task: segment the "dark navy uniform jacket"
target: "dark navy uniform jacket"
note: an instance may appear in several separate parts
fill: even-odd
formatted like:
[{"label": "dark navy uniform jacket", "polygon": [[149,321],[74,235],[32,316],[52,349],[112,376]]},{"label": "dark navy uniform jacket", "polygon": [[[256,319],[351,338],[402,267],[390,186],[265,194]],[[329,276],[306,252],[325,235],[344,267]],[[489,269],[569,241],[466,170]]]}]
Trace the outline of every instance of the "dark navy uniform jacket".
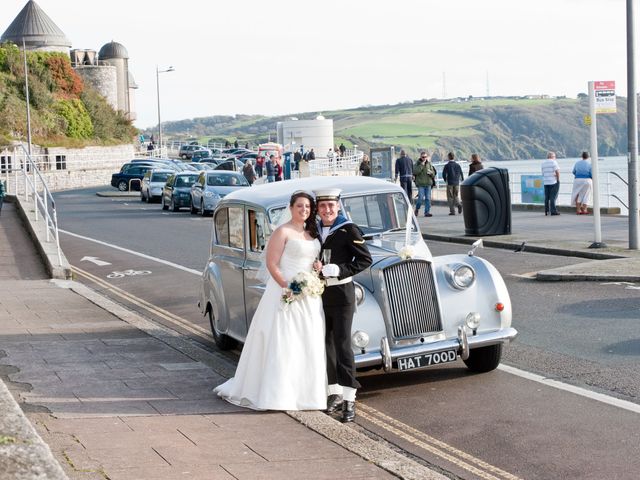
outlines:
[{"label": "dark navy uniform jacket", "polygon": [[[330,263],[339,266],[339,280],[353,276],[369,267],[372,263],[372,259],[358,226],[344,217],[339,215],[331,228],[327,237],[323,244],[321,249],[331,249]],[[355,295],[353,281],[345,284],[326,287],[322,296],[323,304],[328,306],[343,305],[350,305],[355,303]],[[320,222],[318,226],[320,233],[323,229]]]}]

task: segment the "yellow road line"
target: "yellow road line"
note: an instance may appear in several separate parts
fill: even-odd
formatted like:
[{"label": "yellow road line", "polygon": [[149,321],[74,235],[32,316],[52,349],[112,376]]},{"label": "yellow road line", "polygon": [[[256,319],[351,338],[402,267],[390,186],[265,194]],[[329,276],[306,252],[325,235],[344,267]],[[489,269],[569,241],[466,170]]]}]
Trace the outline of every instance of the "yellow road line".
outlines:
[{"label": "yellow road line", "polygon": [[360,416],[407,441],[456,465],[487,480],[498,480],[502,479],[513,480],[520,480],[518,477],[441,441],[395,419],[361,402],[358,404]]},{"label": "yellow road line", "polygon": [[182,318],[168,311],[154,305],[144,300],[134,296],[127,292],[107,282],[96,276],[77,267],[72,266],[72,271],[85,278],[99,285],[112,292],[113,294],[122,298],[177,326],[195,335],[208,341],[212,340],[210,331],[198,325],[193,324]]}]

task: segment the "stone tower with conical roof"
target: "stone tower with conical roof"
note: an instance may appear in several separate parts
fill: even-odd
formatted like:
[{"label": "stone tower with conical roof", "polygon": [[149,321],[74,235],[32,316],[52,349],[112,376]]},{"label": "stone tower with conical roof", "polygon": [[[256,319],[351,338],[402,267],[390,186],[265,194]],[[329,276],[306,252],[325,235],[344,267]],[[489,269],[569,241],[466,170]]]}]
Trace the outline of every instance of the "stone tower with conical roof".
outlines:
[{"label": "stone tower with conical roof", "polygon": [[60,29],[34,0],[29,0],[4,33],[0,39],[0,43],[10,42],[22,47],[24,41],[26,50],[60,52],[70,56],[72,65],[76,71],[83,79],[101,94],[114,109],[122,111],[129,120],[136,120],[136,115],[134,109],[134,91],[138,88],[128,67],[128,54],[126,48],[122,45],[113,41],[103,46],[98,55],[92,50],[74,50],[70,51],[71,43]]},{"label": "stone tower with conical roof", "polygon": [[69,54],[71,43],[60,29],[42,9],[38,5],[35,1],[31,0],[27,3],[0,38],[0,43],[11,42],[22,47],[23,41],[26,48],[30,50],[49,51],[61,52]]}]

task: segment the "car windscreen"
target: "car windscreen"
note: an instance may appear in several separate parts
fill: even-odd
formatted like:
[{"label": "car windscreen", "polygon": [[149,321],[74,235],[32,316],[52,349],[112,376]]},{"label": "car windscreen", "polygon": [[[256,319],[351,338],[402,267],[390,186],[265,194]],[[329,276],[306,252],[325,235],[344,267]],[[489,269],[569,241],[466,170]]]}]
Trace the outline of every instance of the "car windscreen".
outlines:
[{"label": "car windscreen", "polygon": [[164,183],[172,173],[170,172],[154,172],[151,177],[151,182],[162,182]]},{"label": "car windscreen", "polygon": [[207,176],[207,185],[212,186],[249,186],[248,182],[244,176],[235,174],[227,175],[221,175],[211,174]]},{"label": "car windscreen", "polygon": [[404,194],[397,192],[382,193],[342,198],[342,204],[344,208],[343,213],[357,225],[358,225],[364,234],[374,234],[396,229],[400,229],[405,228],[408,216],[412,224],[412,230],[418,230],[410,214],[411,210],[408,208]]},{"label": "car windscreen", "polygon": [[189,187],[194,184],[198,177],[198,175],[181,175],[176,178],[176,181],[175,186],[178,187]]}]

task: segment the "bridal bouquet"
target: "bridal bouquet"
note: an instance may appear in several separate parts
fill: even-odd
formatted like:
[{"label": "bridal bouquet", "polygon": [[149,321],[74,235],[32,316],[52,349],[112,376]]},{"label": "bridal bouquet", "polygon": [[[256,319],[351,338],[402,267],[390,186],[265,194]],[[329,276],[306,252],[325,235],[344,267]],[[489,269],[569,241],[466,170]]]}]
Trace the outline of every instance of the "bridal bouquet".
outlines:
[{"label": "bridal bouquet", "polygon": [[324,283],[315,272],[300,272],[294,276],[285,292],[282,296],[282,301],[286,304],[291,304],[299,295],[318,297],[324,292]]}]

